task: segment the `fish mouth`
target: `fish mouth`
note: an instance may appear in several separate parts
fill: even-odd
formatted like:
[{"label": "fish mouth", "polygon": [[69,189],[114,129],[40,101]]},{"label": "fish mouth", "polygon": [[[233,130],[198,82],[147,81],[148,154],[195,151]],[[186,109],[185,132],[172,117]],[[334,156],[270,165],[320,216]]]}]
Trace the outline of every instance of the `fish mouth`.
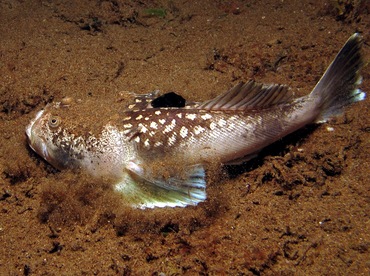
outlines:
[{"label": "fish mouth", "polygon": [[67,163],[68,159],[63,153],[57,151],[57,149],[53,149],[47,141],[47,139],[40,134],[41,129],[40,128],[40,119],[44,114],[45,108],[44,110],[39,111],[36,115],[30,122],[27,126],[25,131],[29,147],[41,157],[50,164],[57,169],[61,170],[65,168]]},{"label": "fish mouth", "polygon": [[44,111],[45,110],[40,110],[42,111],[39,111],[36,115],[31,121],[26,128],[26,134],[28,139],[29,145],[32,139],[32,129],[36,121],[43,115]]},{"label": "fish mouth", "polygon": [[47,161],[51,158],[50,157],[45,141],[42,137],[37,136],[34,132],[34,128],[35,124],[38,120],[43,114],[45,110],[40,110],[36,115],[31,121],[26,128],[26,132],[27,140],[28,144],[32,150],[42,157]]}]

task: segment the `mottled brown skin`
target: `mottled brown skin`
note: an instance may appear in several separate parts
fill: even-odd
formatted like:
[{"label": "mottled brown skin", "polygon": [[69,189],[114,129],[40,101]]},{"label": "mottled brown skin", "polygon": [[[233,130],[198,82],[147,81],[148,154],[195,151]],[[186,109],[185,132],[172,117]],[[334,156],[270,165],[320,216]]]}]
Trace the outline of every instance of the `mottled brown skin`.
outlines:
[{"label": "mottled brown skin", "polygon": [[[79,103],[68,98],[50,105],[37,114],[26,130],[30,146],[56,168],[81,168],[95,177],[106,177],[119,180],[119,189],[123,192],[131,194],[139,193],[135,183],[144,182],[143,187],[147,184],[167,191],[178,190],[187,198],[205,198],[205,194],[192,196],[191,189],[205,189],[204,165],[217,162],[223,164],[232,162],[237,163],[251,159],[262,149],[268,145],[310,123],[323,122],[338,114],[342,113],[345,106],[364,99],[365,93],[357,89],[361,78],[359,73],[363,65],[360,49],[361,41],[359,34],[354,34],[350,38],[309,95],[291,101],[292,93],[287,87],[279,85],[261,85],[251,81],[245,84],[241,83],[225,93],[211,100],[200,103],[194,103],[178,108],[153,108],[150,103],[156,96],[155,92],[145,95],[136,95],[123,112],[115,112],[109,107],[97,126],[91,125],[83,114]],[[170,170],[157,170],[158,164],[167,159],[176,160],[181,164],[181,169]],[[163,201],[169,200],[170,195],[165,194]],[[148,200],[151,196],[146,196],[144,200]]]}]

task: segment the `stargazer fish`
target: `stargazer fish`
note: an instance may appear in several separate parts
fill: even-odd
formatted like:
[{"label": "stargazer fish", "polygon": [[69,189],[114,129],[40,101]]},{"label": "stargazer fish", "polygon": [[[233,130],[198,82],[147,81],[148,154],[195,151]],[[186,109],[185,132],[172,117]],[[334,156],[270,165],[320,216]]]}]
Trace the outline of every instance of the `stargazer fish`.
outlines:
[{"label": "stargazer fish", "polygon": [[150,104],[157,98],[157,93],[141,95],[135,94],[124,109],[114,107],[122,102],[106,106],[100,101],[91,111],[91,103],[86,103],[65,98],[59,102],[51,103],[38,113],[26,128],[26,133],[30,147],[43,158],[57,169],[76,168],[84,170],[93,177],[109,179],[128,204],[138,208],[169,207],[194,205],[206,200],[206,177],[205,170],[208,163],[234,164],[249,160],[257,155],[261,149],[308,124],[325,122],[331,118],[342,113],[345,106],[364,99],[366,94],[357,88],[361,81],[360,70],[364,64],[360,53],[362,41],[359,34],[353,34],[348,40],[309,95],[294,99],[291,90],[282,85],[264,85],[251,81],[239,84],[225,93],[204,102],[187,104],[183,107],[154,105]]}]

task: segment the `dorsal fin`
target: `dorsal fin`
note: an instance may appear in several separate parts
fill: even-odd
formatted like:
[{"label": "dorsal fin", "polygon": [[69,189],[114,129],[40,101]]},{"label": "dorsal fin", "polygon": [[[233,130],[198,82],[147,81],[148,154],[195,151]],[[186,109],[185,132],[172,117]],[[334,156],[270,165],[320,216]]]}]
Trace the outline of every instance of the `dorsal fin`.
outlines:
[{"label": "dorsal fin", "polygon": [[128,102],[127,110],[140,110],[148,108],[152,108],[151,106],[151,102],[158,96],[159,92],[159,90],[155,90],[155,91],[145,94],[139,94],[131,92],[125,92],[127,93],[122,92],[121,95],[124,97],[119,101],[124,101]]},{"label": "dorsal fin", "polygon": [[211,100],[204,102],[197,107],[198,109],[215,110],[236,110],[240,111],[259,108],[266,108],[275,105],[288,102],[291,99],[293,95],[287,86],[274,84],[266,85],[257,83],[253,81],[250,81],[246,83],[241,82],[228,91]]}]

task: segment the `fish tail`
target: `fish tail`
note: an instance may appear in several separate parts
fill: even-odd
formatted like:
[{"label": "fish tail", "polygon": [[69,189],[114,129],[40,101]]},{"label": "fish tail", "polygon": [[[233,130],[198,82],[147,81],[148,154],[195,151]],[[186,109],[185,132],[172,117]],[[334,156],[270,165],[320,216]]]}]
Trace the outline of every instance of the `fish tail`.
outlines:
[{"label": "fish tail", "polygon": [[342,114],[344,107],[352,103],[366,99],[365,98],[366,94],[358,88],[362,80],[360,73],[361,68],[364,66],[364,62],[361,53],[362,40],[360,34],[356,33],[350,37],[326,71],[309,96],[318,106],[319,114],[315,121],[318,123],[324,122],[333,117]]}]

